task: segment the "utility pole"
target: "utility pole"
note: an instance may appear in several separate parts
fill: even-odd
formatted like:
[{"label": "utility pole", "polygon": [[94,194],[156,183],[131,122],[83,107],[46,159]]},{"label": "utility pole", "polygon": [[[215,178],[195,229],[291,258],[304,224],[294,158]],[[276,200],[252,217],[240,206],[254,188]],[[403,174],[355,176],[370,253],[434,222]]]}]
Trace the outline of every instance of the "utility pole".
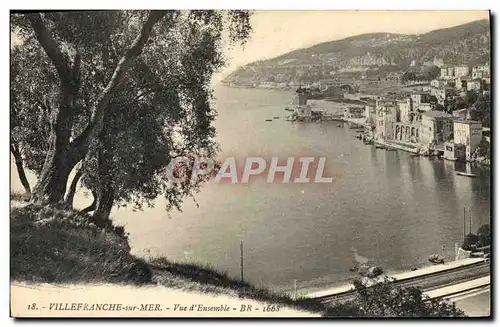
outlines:
[{"label": "utility pole", "polygon": [[471,209],[469,206],[469,233],[472,234],[472,218]]},{"label": "utility pole", "polygon": [[243,257],[243,240],[241,240],[240,243],[240,260],[241,272],[240,277],[242,282],[244,279],[244,274]]},{"label": "utility pole", "polygon": [[297,299],[297,279],[294,279],[294,299]]},{"label": "utility pole", "polygon": [[463,224],[463,235],[465,241],[466,233],[466,209],[464,205],[464,209]]}]

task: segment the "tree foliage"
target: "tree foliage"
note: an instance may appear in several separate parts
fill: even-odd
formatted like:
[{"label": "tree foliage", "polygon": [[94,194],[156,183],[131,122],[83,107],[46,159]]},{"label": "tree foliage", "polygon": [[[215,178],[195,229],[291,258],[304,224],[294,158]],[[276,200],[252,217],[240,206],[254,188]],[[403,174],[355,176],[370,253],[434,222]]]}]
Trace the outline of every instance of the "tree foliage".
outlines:
[{"label": "tree foliage", "polygon": [[484,224],[479,228],[477,233],[479,238],[479,244],[482,246],[486,246],[491,245],[491,229],[489,224]]},{"label": "tree foliage", "polygon": [[431,80],[435,79],[439,77],[441,72],[440,68],[437,66],[428,66],[430,67],[425,67],[422,72],[422,79],[427,80]]},{"label": "tree foliage", "polygon": [[491,229],[489,224],[483,224],[478,230],[476,234],[471,233],[466,236],[463,243],[462,248],[466,250],[473,250],[478,247],[487,246],[491,244]]},{"label": "tree foliage", "polygon": [[470,251],[477,247],[478,245],[479,238],[476,234],[470,233],[466,235],[463,242],[462,247],[465,250]]},{"label": "tree foliage", "polygon": [[491,127],[491,100],[489,96],[480,94],[475,97],[475,98],[471,99],[471,113],[471,117],[473,120],[480,121],[484,127]]},{"label": "tree foliage", "polygon": [[10,129],[11,143],[18,147],[26,168],[40,174],[47,151],[47,140],[50,133],[50,120],[51,103],[54,98],[56,90],[57,76],[40,47],[32,40],[28,40],[21,46],[14,47],[11,52],[10,70],[11,68],[10,113],[11,120]]},{"label": "tree foliage", "polygon": [[356,292],[355,299],[346,303],[338,304],[331,307],[327,312],[327,316],[374,317],[411,317],[415,318],[432,317],[464,317],[465,313],[454,304],[441,299],[428,299],[419,288],[413,287],[408,287],[404,288],[392,285],[387,281],[368,287],[363,285],[360,281],[355,281],[354,284]]}]

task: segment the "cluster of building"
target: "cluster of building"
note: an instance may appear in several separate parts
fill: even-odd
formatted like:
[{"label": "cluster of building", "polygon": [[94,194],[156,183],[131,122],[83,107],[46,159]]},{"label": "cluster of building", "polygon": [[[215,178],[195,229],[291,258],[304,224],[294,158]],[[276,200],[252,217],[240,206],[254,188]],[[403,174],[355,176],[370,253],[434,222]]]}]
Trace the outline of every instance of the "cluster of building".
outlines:
[{"label": "cluster of building", "polygon": [[403,99],[391,100],[378,98],[374,106],[365,106],[365,115],[373,133],[373,138],[381,142],[395,142],[424,153],[442,153],[445,159],[469,161],[473,159],[474,153],[481,141],[483,135],[481,122],[471,120],[468,109],[455,110],[451,115],[445,111],[436,110],[438,105],[443,109],[448,101],[452,101],[465,96],[467,91],[471,91],[487,93],[490,89],[490,68],[488,64],[476,66],[471,69],[467,66],[451,66],[441,67],[440,78],[431,81],[428,86],[422,88],[423,92],[415,92]]},{"label": "cluster of building", "polygon": [[426,154],[441,154],[447,159],[469,161],[473,159],[473,155],[482,139],[482,127],[481,122],[471,120],[467,109],[457,110],[450,114],[443,111],[434,110],[434,104],[430,102],[431,96],[427,93],[415,93],[404,99],[394,101],[390,100],[378,99],[375,106],[365,106],[365,115],[369,129],[375,141],[380,143],[398,145],[411,151]]},{"label": "cluster of building", "polygon": [[431,88],[441,88],[446,87],[460,91],[470,91],[472,90],[480,92],[489,92],[491,84],[490,75],[490,66],[487,64],[475,66],[471,69],[467,66],[449,66],[441,68],[440,76],[438,79],[431,81]]},{"label": "cluster of building", "polygon": [[[474,155],[483,137],[483,130],[481,122],[470,120],[469,108],[454,110],[451,115],[447,110],[451,102],[466,98],[468,90],[478,93],[489,92],[490,78],[489,64],[472,67],[464,66],[440,66],[440,77],[429,82],[418,90],[406,95],[390,92],[383,97],[375,96],[374,102],[371,95],[359,94],[359,86],[343,84],[336,80],[321,80],[317,85],[317,89],[323,94],[331,98],[349,100],[343,111],[343,120],[354,122],[365,121],[369,138],[376,142],[391,145],[396,145],[403,149],[422,154],[441,154],[445,159],[470,161],[474,159]],[[294,115],[305,120],[313,116],[314,109],[306,103],[311,94],[299,94],[299,99]],[[399,74],[392,74],[390,78],[397,78]],[[314,107],[319,108],[325,107],[323,103]]]}]

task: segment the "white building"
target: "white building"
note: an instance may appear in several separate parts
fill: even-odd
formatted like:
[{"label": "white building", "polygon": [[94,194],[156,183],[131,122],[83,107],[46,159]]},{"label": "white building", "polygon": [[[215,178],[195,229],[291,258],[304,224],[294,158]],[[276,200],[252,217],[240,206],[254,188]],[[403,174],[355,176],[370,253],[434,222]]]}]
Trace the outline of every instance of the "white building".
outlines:
[{"label": "white building", "polygon": [[480,78],[485,78],[490,77],[490,68],[489,64],[484,64],[486,65],[480,65],[473,67],[472,72],[472,77],[473,79]]},{"label": "white building", "polygon": [[396,121],[397,109],[392,103],[388,102],[381,102],[377,100],[376,107],[376,129],[375,138],[381,140],[388,140],[393,138],[394,134],[394,126]]},{"label": "white building", "polygon": [[454,69],[454,77],[458,77],[467,76],[469,75],[470,70],[468,66],[455,66]]},{"label": "white building", "polygon": [[406,98],[408,99],[398,101],[398,104],[400,116],[400,121],[403,122],[410,122],[410,112],[412,112],[412,102],[411,98]]},{"label": "white building", "polygon": [[434,145],[442,143],[447,140],[452,138],[453,134],[453,123],[454,117],[447,113],[440,111],[428,111],[423,113],[422,112],[421,128],[420,137],[421,143],[425,146]]},{"label": "white building", "polygon": [[454,145],[461,145],[465,146],[465,154],[455,154],[455,158],[469,160],[471,161],[472,155],[478,146],[482,138],[482,127],[481,122],[468,120],[456,120],[453,125],[454,141]]},{"label": "white building", "polygon": [[430,102],[430,94],[428,93],[413,93],[412,95],[411,93],[412,106],[412,110],[419,110],[421,105],[421,104]]},{"label": "white building", "polygon": [[482,83],[481,79],[472,79],[467,81],[467,90],[471,90],[480,91],[482,86]]},{"label": "white building", "polygon": [[424,111],[429,111],[433,110],[433,105],[432,107],[431,103],[420,103],[419,107],[418,108],[419,110]]},{"label": "white building", "polygon": [[447,85],[447,81],[442,79],[435,79],[430,82],[431,87],[436,88],[441,88],[446,86]]},{"label": "white building", "polygon": [[366,123],[368,123],[374,126],[375,126],[376,122],[376,110],[374,106],[366,105],[365,107],[365,111]]}]

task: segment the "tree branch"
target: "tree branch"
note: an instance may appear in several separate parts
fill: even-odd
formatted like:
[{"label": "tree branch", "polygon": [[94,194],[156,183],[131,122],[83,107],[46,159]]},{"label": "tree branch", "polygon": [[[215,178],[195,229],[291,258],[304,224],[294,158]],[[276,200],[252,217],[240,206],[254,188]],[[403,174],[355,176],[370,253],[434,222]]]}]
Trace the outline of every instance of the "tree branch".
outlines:
[{"label": "tree branch", "polygon": [[[72,144],[77,152],[84,153],[92,141],[100,131],[102,128],[104,115],[110,101],[117,89],[131,62],[141,54],[154,26],[161,18],[167,14],[167,11],[152,11],[147,20],[142,27],[140,33],[135,39],[130,47],[121,58],[116,67],[113,74],[106,87],[101,94],[98,100],[89,125],[85,129],[72,143]],[[169,16],[173,22],[173,14]]]},{"label": "tree branch", "polygon": [[67,81],[70,79],[70,68],[68,62],[55,41],[50,34],[45,25],[39,13],[30,13],[25,15],[29,21],[35,33],[37,39],[48,56],[54,65],[57,71],[59,76],[62,80]]}]

